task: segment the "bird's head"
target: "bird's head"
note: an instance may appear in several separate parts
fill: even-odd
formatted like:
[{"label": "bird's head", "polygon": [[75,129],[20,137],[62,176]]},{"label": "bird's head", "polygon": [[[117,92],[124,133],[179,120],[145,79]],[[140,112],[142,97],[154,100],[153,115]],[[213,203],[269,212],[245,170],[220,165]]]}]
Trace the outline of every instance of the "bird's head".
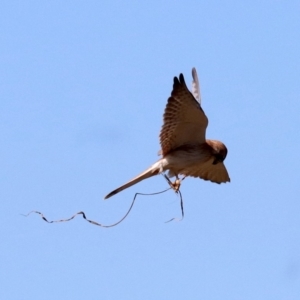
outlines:
[{"label": "bird's head", "polygon": [[218,164],[216,163],[222,162],[224,161],[227,155],[227,151],[228,152],[226,147],[222,142],[215,140],[207,140],[207,144],[212,147],[212,154],[214,157],[213,165],[214,164]]}]

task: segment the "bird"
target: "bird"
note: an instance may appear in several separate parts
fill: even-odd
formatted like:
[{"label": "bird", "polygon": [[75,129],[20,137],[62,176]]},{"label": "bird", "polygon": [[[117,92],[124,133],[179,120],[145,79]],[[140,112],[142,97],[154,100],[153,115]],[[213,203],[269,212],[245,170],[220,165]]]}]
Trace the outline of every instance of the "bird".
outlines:
[{"label": "bird", "polygon": [[[178,77],[174,77],[171,95],[168,99],[163,116],[163,124],[159,135],[161,148],[159,153],[162,157],[143,172],[128,182],[106,195],[106,199],[143,180],[162,173],[166,178],[175,191],[178,191],[181,181],[187,176],[196,177],[219,184],[231,181],[224,163],[228,151],[226,147],[221,141],[206,139],[206,129],[208,125],[208,119],[203,110],[201,104],[200,86],[197,73],[195,67],[192,70],[192,92],[187,87],[182,72]],[[176,176],[176,180],[173,184],[169,178]],[[179,180],[179,175],[185,176]],[[168,175],[165,174],[166,170]]]}]

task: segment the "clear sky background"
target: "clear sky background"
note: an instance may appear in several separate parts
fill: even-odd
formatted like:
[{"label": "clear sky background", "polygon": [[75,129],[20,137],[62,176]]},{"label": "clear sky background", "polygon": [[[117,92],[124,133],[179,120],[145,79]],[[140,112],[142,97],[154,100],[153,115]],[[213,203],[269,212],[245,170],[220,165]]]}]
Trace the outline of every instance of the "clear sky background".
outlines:
[{"label": "clear sky background", "polygon": [[[1,237],[0,298],[5,300],[66,299],[174,299],[283,300],[300,299],[300,158],[300,1],[292,1],[16,1],[2,1],[0,12],[0,124],[1,208],[0,231]],[[192,178],[186,179],[182,186],[186,216],[182,222],[163,223],[171,218],[180,216],[179,197],[172,191],[157,196],[139,197],[129,217],[117,227],[106,229],[94,226],[79,217],[68,223],[47,224],[37,214],[26,218],[20,215],[34,209],[41,211],[50,219],[68,218],[82,209],[92,219],[107,224],[113,223],[124,215],[136,192],[157,192],[168,187],[162,176],[152,177],[104,202],[105,195],[145,169],[158,159],[159,139],[163,111],[172,88],[173,78],[182,72],[190,87],[192,66],[197,68],[201,84],[202,104],[209,119],[207,138],[223,140],[229,151],[225,163],[230,174],[231,183],[219,185]]]}]

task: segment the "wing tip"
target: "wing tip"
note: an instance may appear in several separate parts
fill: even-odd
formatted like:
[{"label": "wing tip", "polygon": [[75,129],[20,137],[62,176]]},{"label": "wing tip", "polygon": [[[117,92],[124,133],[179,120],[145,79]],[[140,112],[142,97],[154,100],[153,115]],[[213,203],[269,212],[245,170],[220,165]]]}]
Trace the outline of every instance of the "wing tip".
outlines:
[{"label": "wing tip", "polygon": [[184,75],[181,73],[180,72],[179,79],[179,80],[181,84],[185,84],[185,82]]}]

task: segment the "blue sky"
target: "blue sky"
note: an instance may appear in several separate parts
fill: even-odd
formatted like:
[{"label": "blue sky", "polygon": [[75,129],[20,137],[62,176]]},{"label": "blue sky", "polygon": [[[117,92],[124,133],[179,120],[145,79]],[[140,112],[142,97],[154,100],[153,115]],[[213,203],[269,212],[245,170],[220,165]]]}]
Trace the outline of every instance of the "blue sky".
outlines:
[{"label": "blue sky", "polygon": [[[2,1],[0,15],[0,98],[1,234],[0,299],[161,299],[291,300],[300,298],[300,187],[299,183],[300,119],[300,1],[116,1],[12,1]],[[35,214],[25,218],[20,215],[34,209],[41,211],[50,219],[61,219],[83,210],[89,218],[108,224],[115,222],[126,212],[136,192],[150,193],[165,189],[167,185],[161,175],[151,178],[103,202],[106,194],[142,171],[158,159],[159,139],[163,111],[172,88],[173,77],[182,73],[190,85],[192,66],[197,68],[201,84],[202,105],[209,119],[207,138],[223,140],[229,151],[225,163],[230,174],[231,183],[219,185],[192,178],[184,180],[181,190],[183,195],[186,215],[184,221],[165,224],[166,220],[180,215],[179,197],[171,191],[152,197],[139,197],[129,217],[117,227],[105,229],[91,225],[79,217],[68,223],[48,224]]]}]

